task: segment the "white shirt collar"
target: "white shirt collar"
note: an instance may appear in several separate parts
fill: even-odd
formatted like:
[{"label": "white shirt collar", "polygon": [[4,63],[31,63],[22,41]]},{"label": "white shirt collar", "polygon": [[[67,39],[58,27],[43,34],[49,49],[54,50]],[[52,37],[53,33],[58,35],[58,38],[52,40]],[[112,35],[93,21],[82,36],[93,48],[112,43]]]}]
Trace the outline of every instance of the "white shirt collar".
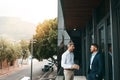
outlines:
[{"label": "white shirt collar", "polygon": [[74,53],[68,50],[66,51],[69,53]]},{"label": "white shirt collar", "polygon": [[92,56],[94,56],[98,53],[96,52],[94,52],[93,51]]}]

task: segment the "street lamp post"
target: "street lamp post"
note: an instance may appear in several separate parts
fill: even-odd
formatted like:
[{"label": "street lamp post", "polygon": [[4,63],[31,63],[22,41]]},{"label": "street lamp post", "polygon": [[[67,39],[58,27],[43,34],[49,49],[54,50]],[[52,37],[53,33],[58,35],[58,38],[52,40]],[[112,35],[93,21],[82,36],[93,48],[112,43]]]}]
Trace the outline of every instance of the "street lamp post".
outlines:
[{"label": "street lamp post", "polygon": [[37,41],[32,38],[31,42],[30,40],[31,44],[31,71],[30,80],[32,80],[33,68],[33,44]]},{"label": "street lamp post", "polygon": [[33,67],[33,38],[31,41],[31,71],[30,80],[32,80]]}]

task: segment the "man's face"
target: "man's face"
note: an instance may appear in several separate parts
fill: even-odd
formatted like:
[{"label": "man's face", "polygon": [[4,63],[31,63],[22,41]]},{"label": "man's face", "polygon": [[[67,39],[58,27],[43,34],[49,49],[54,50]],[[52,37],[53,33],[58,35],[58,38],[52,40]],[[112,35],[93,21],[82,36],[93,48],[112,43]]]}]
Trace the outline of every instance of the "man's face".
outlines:
[{"label": "man's face", "polygon": [[112,52],[112,48],[110,47],[109,51]]},{"label": "man's face", "polygon": [[91,45],[90,50],[92,53],[98,50],[97,49],[95,46]]},{"label": "man's face", "polygon": [[76,46],[72,45],[69,47],[71,52],[76,48],[74,47]]}]

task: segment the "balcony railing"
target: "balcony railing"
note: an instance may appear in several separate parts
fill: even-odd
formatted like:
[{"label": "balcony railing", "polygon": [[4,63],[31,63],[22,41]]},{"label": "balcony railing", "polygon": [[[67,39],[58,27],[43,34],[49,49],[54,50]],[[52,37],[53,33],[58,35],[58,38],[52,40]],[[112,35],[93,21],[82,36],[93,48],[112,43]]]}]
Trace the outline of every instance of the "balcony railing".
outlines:
[{"label": "balcony railing", "polygon": [[[38,80],[64,80],[64,76],[59,74],[61,73],[63,69],[61,67],[58,72],[56,72],[58,73],[53,76],[46,78],[42,78]],[[74,76],[74,80],[86,80],[85,76]]]}]

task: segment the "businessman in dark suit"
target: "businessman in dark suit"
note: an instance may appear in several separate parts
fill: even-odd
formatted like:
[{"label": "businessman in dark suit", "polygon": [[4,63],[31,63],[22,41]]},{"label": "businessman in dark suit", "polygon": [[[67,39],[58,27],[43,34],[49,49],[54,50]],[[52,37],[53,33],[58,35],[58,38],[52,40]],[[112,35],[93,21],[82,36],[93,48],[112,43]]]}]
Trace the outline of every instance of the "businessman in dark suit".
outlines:
[{"label": "businessman in dark suit", "polygon": [[91,55],[89,64],[88,69],[88,71],[87,80],[102,80],[103,79],[104,67],[104,63],[102,53],[98,52],[98,45],[96,44],[91,44],[90,50],[92,54]]}]

